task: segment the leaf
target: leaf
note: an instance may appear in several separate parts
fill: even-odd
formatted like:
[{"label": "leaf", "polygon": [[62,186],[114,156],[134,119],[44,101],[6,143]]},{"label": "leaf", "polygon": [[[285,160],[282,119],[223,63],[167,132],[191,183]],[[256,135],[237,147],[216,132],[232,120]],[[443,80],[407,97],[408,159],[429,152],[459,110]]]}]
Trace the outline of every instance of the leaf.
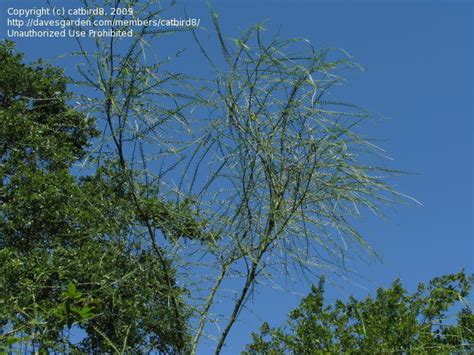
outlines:
[{"label": "leaf", "polygon": [[69,282],[67,286],[67,291],[69,295],[75,295],[76,293],[76,286],[71,282]]}]

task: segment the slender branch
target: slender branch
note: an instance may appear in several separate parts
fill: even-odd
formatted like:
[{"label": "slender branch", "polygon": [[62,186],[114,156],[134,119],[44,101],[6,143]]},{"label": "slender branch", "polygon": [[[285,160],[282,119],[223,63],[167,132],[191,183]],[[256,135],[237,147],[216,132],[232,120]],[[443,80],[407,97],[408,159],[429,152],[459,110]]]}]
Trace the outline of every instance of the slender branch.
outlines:
[{"label": "slender branch", "polygon": [[250,271],[246,278],[246,281],[234,306],[233,311],[226,326],[219,339],[215,352],[216,355],[220,354],[221,351],[227,337],[238,316],[246,298],[251,286],[255,280],[257,268],[260,260],[263,255],[262,253],[257,259],[253,261]]},{"label": "slender branch", "polygon": [[207,299],[204,307],[201,314],[195,336],[193,338],[191,344],[191,354],[196,354],[197,347],[200,338],[202,334],[203,329],[208,316],[209,309],[213,304],[216,293],[220,286],[226,274],[228,266],[228,263],[223,263],[221,271],[216,279],[214,284]]}]

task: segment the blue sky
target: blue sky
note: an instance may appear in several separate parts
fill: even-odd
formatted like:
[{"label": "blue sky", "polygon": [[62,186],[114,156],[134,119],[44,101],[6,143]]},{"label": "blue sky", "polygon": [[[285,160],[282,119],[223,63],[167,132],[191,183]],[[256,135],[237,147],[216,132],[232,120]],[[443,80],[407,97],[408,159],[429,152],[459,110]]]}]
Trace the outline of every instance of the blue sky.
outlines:
[{"label": "blue sky", "polygon": [[[254,23],[265,21],[270,33],[279,30],[283,37],[305,37],[317,47],[340,47],[348,51],[354,59],[366,67],[368,71],[352,73],[347,87],[338,92],[341,98],[384,116],[365,126],[366,134],[386,140],[381,144],[394,159],[391,166],[416,173],[395,179],[395,185],[399,190],[412,196],[423,203],[423,207],[401,207],[391,213],[389,221],[381,221],[369,215],[365,216],[359,226],[384,260],[354,263],[360,276],[352,280],[362,286],[342,281],[328,291],[331,298],[346,297],[350,294],[364,295],[380,286],[388,286],[397,276],[412,290],[419,281],[427,281],[434,276],[466,269],[473,273],[473,125],[473,56],[474,10],[471,2],[451,1],[352,1],[287,1],[215,1],[213,7],[219,13],[223,29],[230,36],[236,36],[241,30]],[[287,312],[298,304],[299,297],[269,290],[262,290],[248,305],[256,315],[246,314],[236,326],[223,353],[236,353],[248,342],[250,331],[255,330],[262,319],[277,323],[283,320]],[[44,40],[24,40],[18,41],[18,48],[26,53],[30,59],[40,56],[47,58],[63,53],[73,47],[72,41]],[[186,1],[188,16],[201,18],[201,26],[211,27],[206,1]],[[33,4],[38,7],[42,1],[18,1],[6,0],[0,8],[6,8],[6,4]],[[201,70],[193,60],[188,62],[190,72]],[[301,290],[308,290],[307,286],[301,284]],[[190,43],[183,35],[183,43]],[[6,19],[2,9],[2,22]],[[201,353],[208,353],[203,346]],[[5,37],[5,26],[1,33]]]}]

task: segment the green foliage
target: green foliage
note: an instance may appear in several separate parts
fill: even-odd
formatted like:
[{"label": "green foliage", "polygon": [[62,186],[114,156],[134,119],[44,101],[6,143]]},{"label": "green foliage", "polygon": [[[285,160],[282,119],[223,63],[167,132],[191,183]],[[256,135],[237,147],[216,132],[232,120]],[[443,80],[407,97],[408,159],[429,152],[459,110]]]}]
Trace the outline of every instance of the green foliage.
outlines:
[{"label": "green foliage", "polygon": [[83,328],[89,335],[77,348],[86,351],[111,351],[108,341],[119,345],[126,344],[127,350],[138,349],[151,340],[164,350],[179,342],[183,336],[175,331],[173,315],[168,311],[167,303],[171,293],[178,294],[182,291],[176,288],[169,290],[164,280],[164,275],[160,265],[154,257],[148,253],[132,256],[126,251],[103,242],[89,242],[73,248],[56,247],[53,254],[39,248],[24,258],[7,249],[3,249],[0,255],[0,262],[3,272],[0,278],[0,288],[5,291],[0,308],[1,318],[10,320],[13,329],[21,329],[24,334],[34,334],[34,339],[49,348],[56,348],[60,345],[66,346],[67,342],[60,333],[64,329],[70,329],[73,324]]},{"label": "green foliage", "polygon": [[[99,168],[94,174],[79,178],[71,174],[71,164],[87,154],[88,147],[97,134],[94,122],[68,104],[71,95],[66,91],[67,80],[61,70],[41,63],[30,65],[22,63],[23,57],[16,53],[12,42],[0,42],[0,49],[0,287],[0,344],[6,349],[16,343],[26,344],[43,352],[52,351],[108,352],[157,350],[171,352],[184,348],[187,341],[186,325],[187,315],[181,300],[184,290],[176,287],[174,271],[167,259],[156,258],[160,248],[153,249],[141,236],[144,223],[141,212],[132,201],[128,170],[113,168],[114,162]],[[69,333],[72,328],[82,328],[87,336],[78,344],[73,344]],[[184,309],[179,315],[169,311],[170,298]],[[145,191],[138,189],[138,199]]]},{"label": "green foliage", "polygon": [[[175,241],[180,238],[195,239],[208,242],[215,236],[211,233],[206,231],[207,223],[193,208],[193,201],[187,198],[182,201],[165,201],[157,197],[158,193],[155,188],[139,182],[135,172],[129,169],[124,170],[119,167],[117,162],[109,161],[98,169],[95,175],[86,177],[81,179],[83,186],[89,195],[95,196],[95,206],[100,208],[107,215],[106,221],[117,221],[113,228],[129,225],[135,221],[144,224],[148,222],[153,229],[161,230],[168,239]],[[134,181],[133,191],[129,184],[130,180]],[[140,209],[135,207],[138,202]],[[137,201],[133,201],[136,196]]]},{"label": "green foliage", "polygon": [[215,237],[211,232],[205,232],[206,226],[206,222],[199,219],[199,217],[192,209],[192,201],[187,199],[181,202],[166,202],[153,198],[142,198],[142,204],[146,218],[151,220],[154,227],[163,231],[165,235],[175,240],[179,238],[186,237],[203,241],[211,242]]},{"label": "green foliage", "polygon": [[94,126],[94,122],[72,108],[66,103],[71,96],[66,90],[67,80],[61,69],[43,64],[29,65],[22,63],[23,55],[14,52],[14,42],[6,41],[0,44],[0,133],[0,153],[3,174],[11,174],[18,170],[18,165],[32,165],[50,170],[65,167],[85,154],[85,149],[89,143],[90,138],[98,134]]},{"label": "green foliage", "polygon": [[[298,308],[289,313],[287,326],[274,328],[267,323],[262,324],[259,334],[252,334],[253,343],[247,346],[244,354],[281,354],[288,353],[301,354],[358,352],[367,354],[376,353],[456,353],[472,350],[474,346],[474,316],[464,300],[468,297],[473,280],[473,276],[468,276],[462,272],[432,279],[427,286],[420,283],[416,292],[409,294],[398,279],[387,289],[378,289],[375,297],[368,297],[359,301],[352,297],[345,303],[339,300],[333,305],[324,305],[324,278],[321,278],[318,287],[313,286],[310,294],[304,298]],[[463,306],[456,319],[448,319],[448,313],[460,302]]]}]

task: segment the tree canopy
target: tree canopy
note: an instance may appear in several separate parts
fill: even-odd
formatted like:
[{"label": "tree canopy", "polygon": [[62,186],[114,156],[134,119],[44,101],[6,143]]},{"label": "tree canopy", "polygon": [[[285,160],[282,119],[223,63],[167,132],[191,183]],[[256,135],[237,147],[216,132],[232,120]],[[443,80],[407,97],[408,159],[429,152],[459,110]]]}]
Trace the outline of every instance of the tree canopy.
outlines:
[{"label": "tree canopy", "polygon": [[[310,294],[303,299],[298,307],[289,313],[287,324],[282,327],[271,327],[267,322],[262,325],[259,333],[252,334],[253,342],[246,347],[245,354],[283,354],[350,353],[354,352],[367,354],[380,353],[462,353],[474,350],[474,316],[467,301],[474,279],[472,275],[467,275],[463,272],[434,278],[427,285],[420,283],[416,292],[410,294],[398,279],[387,289],[379,288],[373,298],[369,296],[360,301],[352,297],[346,302],[337,299],[333,305],[327,305],[325,301],[324,278],[321,278],[318,285],[312,287]],[[452,315],[459,308],[457,316]]]}]

